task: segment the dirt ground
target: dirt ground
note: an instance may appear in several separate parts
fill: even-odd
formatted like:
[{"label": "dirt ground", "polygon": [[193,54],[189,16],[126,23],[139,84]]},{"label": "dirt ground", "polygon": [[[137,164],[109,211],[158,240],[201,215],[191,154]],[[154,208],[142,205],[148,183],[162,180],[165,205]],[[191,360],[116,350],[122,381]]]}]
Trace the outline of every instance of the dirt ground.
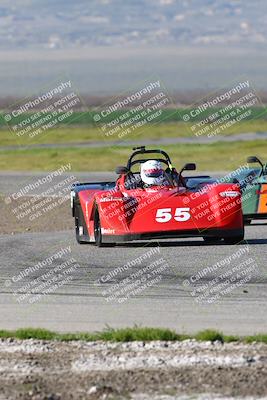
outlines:
[{"label": "dirt ground", "polygon": [[224,344],[189,340],[182,342],[148,342],[121,343],[85,342],[60,342],[29,340],[24,341],[9,339],[0,341],[0,399],[51,400],[101,399],[112,400],[118,399],[151,400],[197,399],[201,400],[242,398],[251,399],[267,398],[267,345],[261,344],[244,345],[240,343]]},{"label": "dirt ground", "polygon": [[0,218],[1,222],[0,227],[0,234],[13,234],[25,232],[39,232],[58,231],[70,229],[73,229],[74,225],[74,221],[71,215],[70,200],[70,195],[65,198],[54,197],[37,197],[30,196],[26,197],[22,197],[17,200],[11,200],[8,198],[2,196],[0,199]]}]

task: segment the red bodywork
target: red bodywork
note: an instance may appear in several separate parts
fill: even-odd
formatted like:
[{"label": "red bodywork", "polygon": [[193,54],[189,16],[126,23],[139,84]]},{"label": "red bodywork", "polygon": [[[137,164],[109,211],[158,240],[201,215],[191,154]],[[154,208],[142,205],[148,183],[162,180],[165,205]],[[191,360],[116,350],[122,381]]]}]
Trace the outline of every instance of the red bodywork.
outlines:
[{"label": "red bodywork", "polygon": [[190,190],[182,186],[171,186],[129,189],[125,188],[126,175],[122,175],[117,181],[114,189],[106,190],[85,189],[78,192],[79,199],[90,242],[94,240],[94,221],[95,209],[98,209],[101,226],[103,241],[125,241],[139,239],[205,236],[225,238],[231,236],[238,236],[243,230],[243,218],[241,206],[241,194],[238,186],[234,184],[218,184],[204,187],[200,190]]}]

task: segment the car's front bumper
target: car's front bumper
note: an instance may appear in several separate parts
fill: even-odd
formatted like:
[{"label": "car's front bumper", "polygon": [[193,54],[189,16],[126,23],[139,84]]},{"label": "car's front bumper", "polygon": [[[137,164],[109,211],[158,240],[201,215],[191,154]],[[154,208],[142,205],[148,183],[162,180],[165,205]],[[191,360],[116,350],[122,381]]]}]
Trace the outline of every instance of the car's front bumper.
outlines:
[{"label": "car's front bumper", "polygon": [[243,229],[238,229],[224,230],[217,228],[211,228],[213,229],[181,231],[183,230],[175,231],[161,232],[150,232],[134,234],[132,233],[120,235],[102,235],[102,239],[104,243],[108,243],[125,242],[137,240],[147,240],[168,239],[179,238],[202,237],[226,238],[242,236],[244,232]]}]

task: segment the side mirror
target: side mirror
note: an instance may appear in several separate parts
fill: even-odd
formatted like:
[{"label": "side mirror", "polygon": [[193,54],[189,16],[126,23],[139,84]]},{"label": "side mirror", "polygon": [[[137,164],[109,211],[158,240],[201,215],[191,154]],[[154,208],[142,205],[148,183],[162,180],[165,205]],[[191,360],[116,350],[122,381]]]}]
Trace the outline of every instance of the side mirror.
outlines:
[{"label": "side mirror", "polygon": [[[196,164],[194,163],[186,163],[180,171],[179,174],[179,180],[178,185],[181,182],[183,182],[183,179],[181,179],[182,172],[186,170],[196,170]],[[187,187],[186,184],[187,183],[183,183],[184,186]]]},{"label": "side mirror", "polygon": [[253,156],[249,156],[247,159],[247,163],[260,163],[262,165],[261,161],[257,158],[259,157]]},{"label": "side mirror", "polygon": [[247,163],[259,163],[261,167],[261,171],[259,176],[262,176],[264,173],[264,164],[260,161],[258,157],[254,156],[249,156],[247,159]]},{"label": "side mirror", "polygon": [[115,173],[119,175],[124,175],[128,173],[129,171],[127,167],[121,166],[117,166],[119,167],[116,167]]},{"label": "side mirror", "polygon": [[196,170],[196,164],[194,163],[187,163],[187,165],[186,163],[182,169],[182,171],[186,170],[190,171],[188,170]]}]

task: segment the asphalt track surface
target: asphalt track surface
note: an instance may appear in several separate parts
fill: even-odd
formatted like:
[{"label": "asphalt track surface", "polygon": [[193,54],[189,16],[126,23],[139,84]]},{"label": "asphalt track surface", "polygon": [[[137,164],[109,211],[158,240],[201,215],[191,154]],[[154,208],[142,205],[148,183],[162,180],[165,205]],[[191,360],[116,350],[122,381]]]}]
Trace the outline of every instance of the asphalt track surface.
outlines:
[{"label": "asphalt track surface", "polygon": [[[138,242],[99,249],[92,245],[77,245],[73,231],[46,233],[26,233],[14,235],[0,235],[0,303],[1,329],[13,329],[23,327],[41,327],[61,331],[92,331],[101,329],[108,325],[112,327],[122,327],[134,325],[168,327],[180,332],[193,332],[208,328],[213,328],[228,333],[244,335],[267,331],[267,224],[261,221],[246,227],[245,241],[241,244],[233,246],[223,244],[213,245],[206,245],[202,239],[183,239],[150,243]],[[197,303],[196,298],[196,290],[206,284],[208,285],[222,273],[249,259],[253,259],[255,267],[251,279],[213,302]],[[49,272],[57,266],[70,260],[75,263],[76,269],[67,283],[31,304],[28,297],[19,302],[17,293],[29,293],[31,282]],[[156,277],[160,277],[156,283],[122,302],[115,300],[107,301],[107,294],[117,284],[117,292],[127,277],[133,282],[133,276],[153,262],[163,259],[165,268]],[[22,181],[28,181],[31,177],[26,174],[5,174],[0,175],[1,192],[7,194],[22,186]],[[35,266],[60,250],[69,249],[60,260],[54,260],[51,265],[45,265],[19,279],[20,274],[27,268]],[[144,258],[137,263],[118,273],[118,268],[126,265],[141,256]],[[203,273],[203,269],[222,263],[217,269]],[[93,176],[96,180],[112,177],[100,173]],[[196,278],[200,271],[204,274],[194,285],[191,280]],[[152,251],[151,257],[145,259],[144,255]],[[242,248],[242,258],[236,258]],[[80,174],[81,180],[87,175]]]}]

